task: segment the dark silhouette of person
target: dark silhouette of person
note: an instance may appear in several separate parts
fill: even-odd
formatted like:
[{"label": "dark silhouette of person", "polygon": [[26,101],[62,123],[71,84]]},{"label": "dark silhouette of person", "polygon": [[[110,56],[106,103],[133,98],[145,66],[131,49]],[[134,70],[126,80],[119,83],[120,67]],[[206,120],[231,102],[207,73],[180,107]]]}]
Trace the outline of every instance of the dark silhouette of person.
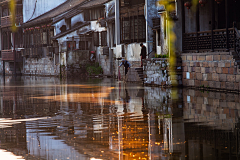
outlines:
[{"label": "dark silhouette of person", "polygon": [[146,46],[143,45],[143,43],[140,44],[141,48],[141,54],[140,52],[141,60],[141,68],[143,66],[142,61],[144,59],[146,59]]}]

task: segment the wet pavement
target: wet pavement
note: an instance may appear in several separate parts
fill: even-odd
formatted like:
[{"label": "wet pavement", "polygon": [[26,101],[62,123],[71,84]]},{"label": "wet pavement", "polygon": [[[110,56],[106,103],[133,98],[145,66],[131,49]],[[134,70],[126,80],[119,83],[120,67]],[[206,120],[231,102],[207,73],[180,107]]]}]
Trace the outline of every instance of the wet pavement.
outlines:
[{"label": "wet pavement", "polygon": [[[225,93],[210,91],[204,91],[189,89],[168,89],[152,87],[145,87],[135,84],[118,82],[111,79],[71,80],[67,83],[56,78],[42,77],[6,77],[4,82],[3,76],[0,78],[0,159],[7,160],[13,159],[40,160],[100,160],[137,160],[141,159],[146,160],[178,159],[185,160],[239,159],[239,137],[240,95],[232,93]],[[173,98],[171,93],[177,93],[177,96]]]}]

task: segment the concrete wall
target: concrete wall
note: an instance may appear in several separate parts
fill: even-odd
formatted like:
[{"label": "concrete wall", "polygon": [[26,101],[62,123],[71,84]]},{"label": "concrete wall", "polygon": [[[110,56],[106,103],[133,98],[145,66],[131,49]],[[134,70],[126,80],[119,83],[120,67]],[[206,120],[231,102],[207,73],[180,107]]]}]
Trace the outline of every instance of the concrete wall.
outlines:
[{"label": "concrete wall", "polygon": [[[5,62],[5,74],[8,75],[13,75],[14,73],[14,63],[12,62]],[[21,74],[22,63],[16,63],[16,72],[18,75]],[[3,61],[0,61],[0,74],[4,73],[3,72]]]},{"label": "concrete wall", "polygon": [[43,0],[39,1],[35,0],[23,0],[23,20],[24,24],[25,22],[35,18],[47,12],[61,4],[67,0],[53,0],[55,1],[47,0]]},{"label": "concrete wall", "polygon": [[61,33],[61,32],[60,28],[64,25],[66,25],[65,19],[62,19],[62,20],[52,25],[55,27],[55,33],[56,35]]},{"label": "concrete wall", "polygon": [[86,76],[86,72],[85,68],[87,63],[88,65],[89,61],[89,51],[87,50],[76,50],[78,51],[68,52],[67,57],[67,68],[65,68],[67,71],[67,77],[76,77],[80,76],[84,77]]},{"label": "concrete wall", "polygon": [[167,59],[163,58],[156,58],[152,59],[148,59],[144,61],[143,65],[144,83],[144,84],[161,85],[159,86],[171,85],[170,75],[168,71],[169,63]]},{"label": "concrete wall", "polygon": [[84,22],[84,17],[82,12],[81,14],[79,14],[71,18],[71,26],[73,26],[77,23],[80,22]]},{"label": "concrete wall", "polygon": [[31,75],[48,76],[56,76],[60,74],[60,69],[59,65],[55,65],[54,62],[53,58],[47,57],[48,58],[43,58],[39,59],[35,58],[26,58],[28,59],[24,60],[23,67],[22,71],[21,71],[23,75]]},{"label": "concrete wall", "polygon": [[183,80],[183,86],[199,87],[204,85],[205,89],[206,87],[224,90],[239,90],[240,88],[240,73],[239,66],[235,61],[234,57],[231,52],[209,52],[205,53],[190,53],[182,54]]}]

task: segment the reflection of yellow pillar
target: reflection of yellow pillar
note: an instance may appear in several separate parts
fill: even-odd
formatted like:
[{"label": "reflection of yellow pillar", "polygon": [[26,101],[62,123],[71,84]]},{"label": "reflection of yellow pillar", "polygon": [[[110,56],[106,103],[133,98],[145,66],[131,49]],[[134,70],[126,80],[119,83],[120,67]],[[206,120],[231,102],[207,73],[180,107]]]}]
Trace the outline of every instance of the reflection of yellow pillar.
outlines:
[{"label": "reflection of yellow pillar", "polygon": [[163,130],[164,146],[164,150],[167,151],[168,149],[169,153],[171,153],[173,152],[173,146],[172,131],[172,118],[164,118],[163,125]]},{"label": "reflection of yellow pillar", "polygon": [[150,124],[151,120],[150,117],[150,113],[148,113],[148,123],[149,135],[149,139],[148,152],[149,160],[151,160],[151,122]]},{"label": "reflection of yellow pillar", "polygon": [[123,117],[119,116],[118,117],[118,139],[119,149],[118,147],[119,151],[119,160],[123,160],[123,139],[122,124],[122,119],[121,118]]},{"label": "reflection of yellow pillar", "polygon": [[167,132],[168,132],[167,128],[166,119],[164,119],[163,124],[163,134],[164,146],[164,150],[167,151],[168,149],[168,141]]},{"label": "reflection of yellow pillar", "polygon": [[159,134],[161,134],[161,120],[159,115],[158,117],[158,124]]}]

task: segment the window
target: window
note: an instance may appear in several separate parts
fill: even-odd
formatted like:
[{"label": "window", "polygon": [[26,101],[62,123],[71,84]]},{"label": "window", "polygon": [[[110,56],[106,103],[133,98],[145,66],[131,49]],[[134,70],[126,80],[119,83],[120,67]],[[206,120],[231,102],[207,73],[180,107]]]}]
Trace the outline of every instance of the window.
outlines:
[{"label": "window", "polygon": [[68,41],[67,44],[67,51],[75,50],[76,48],[76,42],[74,41]]},{"label": "window", "polygon": [[48,31],[48,46],[52,46],[53,44],[53,42],[51,38],[52,37],[54,36],[54,31],[55,30],[51,29],[49,30]]},{"label": "window", "polygon": [[115,31],[115,23],[112,23],[112,32],[113,44],[114,48],[116,46],[116,42]]},{"label": "window", "polygon": [[90,21],[90,11],[88,10],[84,10],[84,20],[86,21]]},{"label": "window", "polygon": [[65,20],[67,27],[67,29],[71,29],[71,18],[69,18]]},{"label": "window", "polygon": [[4,8],[2,10],[2,15],[3,17],[8,16],[10,15],[8,7]]},{"label": "window", "polygon": [[102,31],[101,34],[101,46],[107,46],[107,31]]},{"label": "window", "polygon": [[42,35],[42,44],[47,45],[47,31],[45,30],[43,30]]},{"label": "window", "polygon": [[34,36],[33,32],[31,32],[30,37],[30,45],[34,45]]},{"label": "window", "polygon": [[99,32],[94,32],[93,34],[94,46],[99,46]]},{"label": "window", "polygon": [[158,37],[158,44],[156,45],[161,46],[161,34],[160,30],[157,30],[158,35],[157,39]]},{"label": "window", "polygon": [[61,33],[65,32],[67,29],[66,30],[66,25],[64,25],[60,27]]},{"label": "window", "polygon": [[3,32],[2,35],[3,33],[3,50],[9,49],[8,40],[9,38],[7,32]]},{"label": "window", "polygon": [[94,9],[90,10],[90,20],[98,20],[100,18],[104,17],[104,9],[102,8],[98,9]]},{"label": "window", "polygon": [[147,41],[146,40],[146,24],[144,16],[132,16],[134,17],[126,18],[122,18],[121,23],[121,43],[141,42]]},{"label": "window", "polygon": [[98,20],[100,18],[105,17],[104,14],[104,8],[96,8],[98,9],[85,10],[84,13],[84,19],[85,21],[89,21]]}]

